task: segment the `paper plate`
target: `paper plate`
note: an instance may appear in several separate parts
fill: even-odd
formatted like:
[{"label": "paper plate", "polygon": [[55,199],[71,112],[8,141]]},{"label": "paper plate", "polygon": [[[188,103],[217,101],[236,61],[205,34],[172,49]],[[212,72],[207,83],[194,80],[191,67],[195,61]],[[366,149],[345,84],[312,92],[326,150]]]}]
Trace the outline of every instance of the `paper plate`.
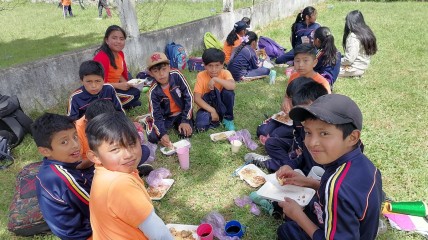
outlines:
[{"label": "paper plate", "polygon": [[132,85],[134,85],[132,86],[140,90],[141,92],[141,90],[144,86],[144,80],[142,79],[132,79],[127,82]]},{"label": "paper plate", "polygon": [[[183,230],[187,231],[191,231],[192,233],[192,235],[195,240],[199,239],[197,235],[196,231],[198,227],[197,225],[193,225],[175,224],[166,224],[166,226],[168,229],[175,228],[175,230],[179,231],[183,231]],[[174,239],[182,239],[184,238],[175,237],[174,235]]]},{"label": "paper plate", "polygon": [[237,132],[233,131],[224,131],[226,132],[215,133],[210,135],[210,139],[215,142],[218,141],[226,140],[228,137],[232,136]]},{"label": "paper plate", "polygon": [[267,175],[266,176],[265,178],[267,182],[269,182],[277,188],[281,190],[282,190],[289,192],[296,192],[301,191],[301,187],[293,185],[280,185],[280,184],[277,178],[275,173]]},{"label": "paper plate", "polygon": [[157,195],[152,197],[152,195],[151,193],[153,188],[152,187],[148,187],[147,190],[151,199],[154,200],[161,200],[169,190],[173,184],[175,180],[173,179],[163,179],[163,182],[161,186],[155,190],[158,194],[160,191],[160,195]]},{"label": "paper plate", "polygon": [[300,187],[299,191],[292,192],[279,189],[269,182],[266,182],[257,192],[257,194],[264,198],[274,201],[284,201],[284,198],[287,197],[292,199],[296,201],[299,205],[303,207],[307,205],[315,194],[315,190],[310,188]]},{"label": "paper plate", "polygon": [[160,151],[164,154],[168,156],[172,155],[172,154],[176,153],[176,149],[179,148],[187,146],[191,145],[190,144],[190,142],[188,140],[184,139],[174,143],[173,142],[174,149],[166,150],[168,148],[164,147],[160,148]]},{"label": "paper plate", "polygon": [[[239,175],[240,179],[245,181],[246,182],[252,187],[258,187],[264,184],[266,180],[267,179],[265,179],[266,175],[262,170],[253,164],[248,164],[240,169],[237,173]],[[265,180],[263,181],[261,181],[257,182],[255,178],[253,178],[257,176],[257,177],[261,177]],[[245,176],[245,172],[247,171],[251,171],[255,172],[251,175]]]},{"label": "paper plate", "polygon": [[[288,114],[285,114],[282,110],[281,112],[274,114],[271,118],[276,121],[286,125],[291,126],[293,125],[293,120],[286,115]],[[287,116],[289,120],[285,121],[283,119],[279,118],[283,116]]]}]

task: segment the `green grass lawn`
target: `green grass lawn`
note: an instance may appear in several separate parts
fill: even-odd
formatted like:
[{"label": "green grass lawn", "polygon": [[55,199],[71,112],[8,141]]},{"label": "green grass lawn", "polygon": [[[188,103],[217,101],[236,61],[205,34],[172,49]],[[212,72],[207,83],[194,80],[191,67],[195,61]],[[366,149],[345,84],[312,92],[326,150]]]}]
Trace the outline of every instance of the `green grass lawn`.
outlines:
[{"label": "green grass lawn", "polygon": [[[427,49],[423,42],[427,37],[428,27],[413,19],[424,19],[428,5],[424,3],[395,2],[391,3],[355,2],[328,2],[316,6],[319,11],[318,20],[321,24],[330,27],[336,39],[336,44],[340,50],[345,15],[350,11],[357,9],[361,10],[377,37],[379,51],[372,59],[371,65],[365,76],[359,80],[349,79],[338,79],[335,85],[335,92],[349,96],[357,102],[363,113],[364,119],[362,136],[366,154],[382,172],[384,190],[388,196],[397,201],[428,200],[428,145],[427,141],[428,133],[426,126],[428,115]],[[208,135],[221,129],[194,135],[192,141],[190,170],[186,171],[179,170],[177,156],[167,157],[158,152],[154,166],[165,167],[171,170],[176,181],[163,200],[154,203],[158,213],[166,223],[198,224],[210,211],[219,211],[227,220],[238,219],[248,227],[248,231],[244,239],[276,239],[276,229],[281,223],[264,213],[260,216],[251,215],[248,209],[239,208],[232,203],[234,198],[244,196],[255,190],[230,174],[243,163],[243,157],[249,150],[244,148],[237,154],[231,154],[230,145],[225,142],[211,142]],[[276,85],[269,85],[263,80],[248,83],[238,84],[236,91],[235,121],[238,129],[248,129],[254,136],[257,125],[264,119],[263,115],[277,113],[286,83],[283,69],[278,68]],[[11,168],[1,172],[0,177],[0,239],[25,239],[12,236],[6,229],[8,208],[14,192],[15,176],[24,165],[41,159],[30,136],[27,136],[23,143],[12,151],[17,161]],[[291,17],[274,23],[260,30],[261,35],[272,37],[289,49],[289,28],[295,17]],[[393,230],[389,227],[388,232],[380,236],[379,239],[424,239],[418,235]],[[141,115],[147,111],[147,104],[131,111],[130,116]],[[75,32],[75,38],[82,42],[79,36],[91,36],[87,38],[101,39],[99,35]],[[183,72],[193,87],[196,73]],[[64,114],[66,109],[62,106],[50,111]],[[264,149],[260,145],[256,152],[264,154]],[[50,235],[37,239],[56,239]],[[56,20],[63,22],[58,13]],[[147,100],[147,96],[142,96],[143,103]],[[97,23],[107,24],[102,29],[109,24],[102,21]],[[75,21],[79,21],[77,17],[69,22]]]}]

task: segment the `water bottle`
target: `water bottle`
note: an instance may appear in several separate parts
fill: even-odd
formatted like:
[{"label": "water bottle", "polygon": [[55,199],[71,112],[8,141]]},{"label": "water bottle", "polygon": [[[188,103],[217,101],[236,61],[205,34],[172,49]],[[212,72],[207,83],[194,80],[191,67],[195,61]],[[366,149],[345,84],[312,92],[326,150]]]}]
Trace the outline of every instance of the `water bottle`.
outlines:
[{"label": "water bottle", "polygon": [[276,71],[271,69],[269,75],[269,84],[275,84],[276,72]]}]

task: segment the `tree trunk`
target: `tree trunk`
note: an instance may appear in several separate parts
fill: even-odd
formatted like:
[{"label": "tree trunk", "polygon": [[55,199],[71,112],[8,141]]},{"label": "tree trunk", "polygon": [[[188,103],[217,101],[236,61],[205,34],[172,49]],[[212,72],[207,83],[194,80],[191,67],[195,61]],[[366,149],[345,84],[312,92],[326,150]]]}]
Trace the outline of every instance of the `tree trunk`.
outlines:
[{"label": "tree trunk", "polygon": [[233,4],[233,0],[223,0],[223,12],[233,12],[233,8],[234,8]]},{"label": "tree trunk", "polygon": [[122,27],[126,31],[127,35],[127,40],[125,49],[126,55],[125,55],[128,67],[131,73],[135,74],[141,69],[144,62],[142,47],[139,42],[139,37],[140,33],[138,25],[138,21],[136,12],[135,7],[135,0],[116,0],[118,7],[119,15],[121,22]]}]

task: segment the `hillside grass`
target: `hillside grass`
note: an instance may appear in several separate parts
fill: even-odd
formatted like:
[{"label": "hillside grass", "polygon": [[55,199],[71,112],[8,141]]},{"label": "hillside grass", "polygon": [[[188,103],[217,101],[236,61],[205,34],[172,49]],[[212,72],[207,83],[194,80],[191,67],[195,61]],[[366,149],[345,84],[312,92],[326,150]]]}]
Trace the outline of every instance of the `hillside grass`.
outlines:
[{"label": "hillside grass", "polygon": [[[389,198],[399,201],[428,201],[428,131],[426,127],[428,116],[427,48],[423,41],[427,36],[428,28],[420,22],[408,20],[410,12],[413,19],[424,19],[428,5],[424,3],[409,3],[339,2],[330,1],[316,6],[319,11],[318,21],[321,25],[330,27],[336,39],[336,46],[341,49],[344,19],[349,11],[357,9],[361,10],[377,37],[379,51],[372,59],[371,65],[364,77],[358,80],[352,79],[338,79],[335,85],[335,92],[349,96],[357,102],[363,113],[364,119],[362,137],[365,147],[365,153],[382,172],[383,188]],[[248,230],[244,239],[276,239],[276,228],[282,223],[264,213],[260,216],[251,215],[248,209],[236,207],[233,202],[234,198],[244,196],[255,190],[237,178],[232,176],[233,171],[243,163],[243,157],[249,150],[243,147],[238,154],[232,154],[228,142],[210,142],[209,134],[224,130],[220,128],[213,131],[197,134],[191,138],[190,169],[186,171],[179,170],[177,156],[167,157],[158,152],[154,166],[165,167],[171,170],[176,181],[171,189],[161,201],[154,202],[157,212],[166,223],[197,224],[211,211],[218,211],[228,220],[237,219],[247,226]],[[268,85],[266,80],[238,84],[236,91],[235,120],[238,129],[248,129],[255,136],[256,127],[264,118],[264,114],[270,115],[278,111],[280,103],[286,84],[286,78],[281,68],[277,68],[277,80],[275,85]],[[27,239],[13,236],[6,229],[8,208],[14,192],[15,176],[24,165],[41,159],[30,136],[27,136],[22,144],[12,151],[17,161],[11,168],[1,172],[0,177],[0,239]],[[256,29],[261,35],[271,37],[289,49],[289,32],[294,16],[271,23],[262,29]],[[397,231],[388,226],[388,231],[377,239],[423,239],[420,235]],[[147,103],[143,106],[131,111],[129,117],[147,113]],[[196,73],[183,71],[192,87],[195,82]],[[66,108],[62,105],[50,111],[64,114]],[[34,239],[56,239],[51,234]],[[258,153],[265,154],[263,147],[259,144]],[[147,97],[142,95],[141,100],[146,103]]]}]

